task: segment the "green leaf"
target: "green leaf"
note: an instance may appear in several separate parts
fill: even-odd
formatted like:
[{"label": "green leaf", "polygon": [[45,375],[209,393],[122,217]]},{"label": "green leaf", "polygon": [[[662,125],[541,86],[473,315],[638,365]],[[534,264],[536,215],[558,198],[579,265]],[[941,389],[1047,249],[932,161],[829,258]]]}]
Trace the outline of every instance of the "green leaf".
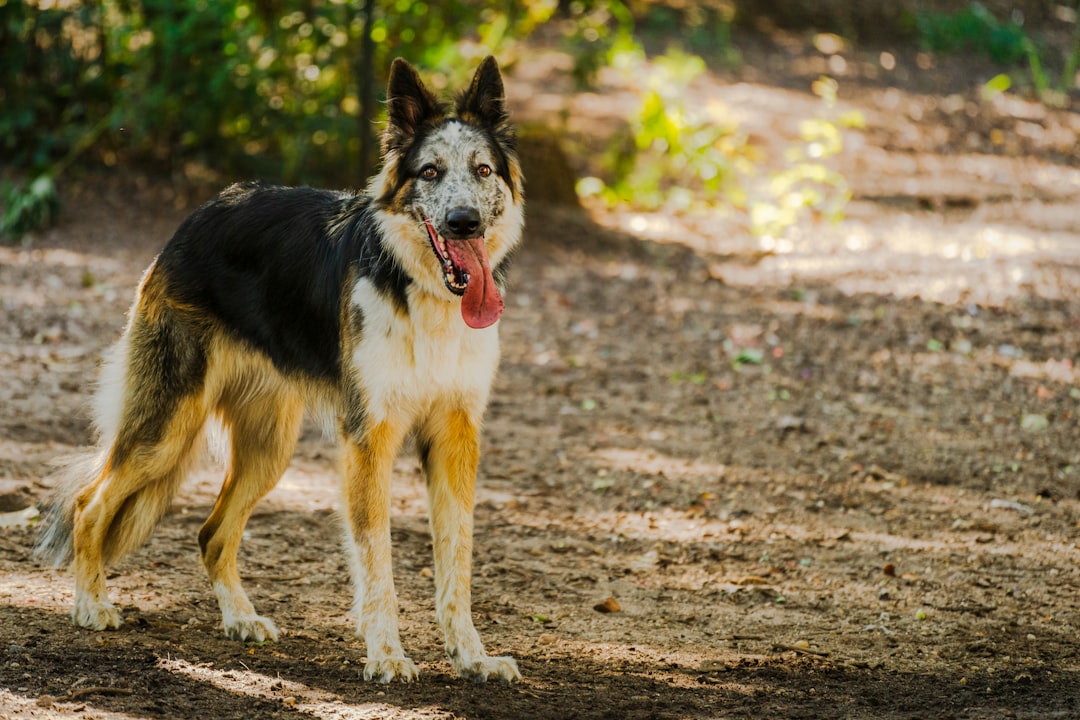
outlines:
[{"label": "green leaf", "polygon": [[1009,75],[1004,73],[996,75],[983,86],[981,93],[982,98],[986,101],[990,101],[995,97],[1009,90],[1011,86],[1012,81]]},{"label": "green leaf", "polygon": [[743,348],[738,353],[732,363],[737,367],[744,365],[758,365],[762,364],[764,357],[764,352],[758,348]]}]

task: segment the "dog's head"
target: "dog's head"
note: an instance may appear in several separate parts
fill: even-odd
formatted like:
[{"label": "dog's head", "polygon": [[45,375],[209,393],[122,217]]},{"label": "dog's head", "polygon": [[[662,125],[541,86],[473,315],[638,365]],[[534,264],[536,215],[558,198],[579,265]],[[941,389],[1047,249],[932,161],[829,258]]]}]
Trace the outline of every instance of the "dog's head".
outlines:
[{"label": "dog's head", "polygon": [[501,73],[494,57],[487,57],[479,66],[468,89],[459,95],[452,111],[425,86],[415,69],[402,59],[393,61],[387,91],[388,121],[383,137],[383,166],[371,189],[391,252],[421,290],[452,299],[459,296],[465,322],[476,329],[495,324],[503,309],[502,293],[495,279],[498,266],[520,240],[523,221],[523,180],[515,149],[514,132],[508,121]]}]

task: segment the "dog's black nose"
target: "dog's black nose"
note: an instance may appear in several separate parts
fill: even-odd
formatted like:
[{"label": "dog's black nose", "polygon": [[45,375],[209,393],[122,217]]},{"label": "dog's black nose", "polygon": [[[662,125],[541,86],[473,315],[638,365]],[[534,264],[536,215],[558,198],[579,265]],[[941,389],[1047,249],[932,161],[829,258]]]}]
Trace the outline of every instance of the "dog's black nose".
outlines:
[{"label": "dog's black nose", "polygon": [[476,237],[480,226],[480,215],[478,209],[471,207],[460,206],[450,209],[446,216],[446,223],[453,236],[458,239],[470,239]]}]

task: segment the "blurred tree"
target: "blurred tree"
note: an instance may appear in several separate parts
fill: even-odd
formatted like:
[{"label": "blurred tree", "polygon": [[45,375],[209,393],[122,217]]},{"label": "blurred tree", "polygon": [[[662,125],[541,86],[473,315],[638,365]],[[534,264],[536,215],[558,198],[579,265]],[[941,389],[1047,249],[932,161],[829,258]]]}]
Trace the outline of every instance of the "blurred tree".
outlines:
[{"label": "blurred tree", "polygon": [[397,54],[433,72],[432,83],[441,89],[463,78],[446,76],[446,67],[464,75],[482,54],[506,52],[554,13],[555,0],[528,0],[493,4],[462,0],[433,3],[404,0],[368,0],[358,7],[343,0],[76,0],[60,3],[29,0],[0,0],[0,146],[3,165],[46,174],[56,161],[74,150],[92,150],[104,165],[138,162],[176,173],[196,162],[228,176],[254,176],[287,182],[326,180],[361,183],[374,164],[372,136],[385,69]]},{"label": "blurred tree", "polygon": [[369,174],[375,168],[375,144],[370,126],[371,120],[377,116],[376,107],[375,75],[374,70],[375,48],[373,34],[367,30],[373,27],[375,16],[375,0],[365,0],[361,27],[363,28],[356,72],[359,79],[358,85],[360,100],[360,107],[358,132],[360,143],[358,169],[365,174]]},{"label": "blurred tree", "polygon": [[[375,132],[383,111],[381,92],[391,59],[401,55],[420,67],[435,90],[462,86],[481,57],[492,52],[512,64],[518,43],[547,21],[574,59],[574,76],[582,85],[591,83],[598,69],[610,63],[632,72],[645,67],[646,49],[661,71],[622,143],[615,148],[611,179],[616,200],[648,207],[690,208],[704,195],[744,206],[741,163],[747,143],[722,117],[709,117],[673,92],[686,83],[664,75],[684,66],[703,73],[706,63],[696,55],[677,51],[682,46],[721,64],[739,62],[729,38],[740,0],[702,0],[698,3],[629,0],[355,0],[0,0],[0,173],[14,168],[30,182],[0,188],[0,234],[22,232],[55,216],[55,177],[77,160],[113,167],[147,166],[154,171],[215,182],[238,178],[360,186],[374,170],[377,159]],[[539,171],[567,177],[570,166],[551,157],[555,145],[534,133],[522,153]],[[569,201],[570,189],[549,199]],[[662,56],[660,44],[675,50]]]}]

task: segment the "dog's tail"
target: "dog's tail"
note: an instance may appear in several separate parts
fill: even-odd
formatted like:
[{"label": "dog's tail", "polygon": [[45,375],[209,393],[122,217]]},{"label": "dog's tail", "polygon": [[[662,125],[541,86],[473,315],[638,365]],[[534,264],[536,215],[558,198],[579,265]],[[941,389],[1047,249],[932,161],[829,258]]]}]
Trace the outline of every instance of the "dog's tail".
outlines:
[{"label": "dog's tail", "polygon": [[[129,356],[129,346],[142,343],[141,336],[131,343],[132,334],[138,335],[137,323],[130,322],[123,337],[106,355],[94,399],[95,424],[98,438],[93,449],[61,460],[59,469],[51,478],[53,490],[43,503],[41,524],[34,555],[42,562],[56,566],[67,565],[74,557],[74,535],[77,509],[95,504],[107,493],[110,505],[119,505],[103,529],[101,552],[107,564],[142,545],[168,509],[184,478],[197,449],[195,441],[173,438],[172,446],[185,449],[169,454],[169,461],[162,462],[163,446],[149,447],[137,463],[130,460],[117,467],[112,464],[120,428],[137,425],[138,406],[157,390],[149,378],[132,376],[139,366]],[[127,390],[132,387],[138,388],[134,395]]]},{"label": "dog's tail", "polygon": [[132,324],[130,318],[122,338],[105,353],[92,405],[96,441],[93,448],[56,459],[56,469],[46,481],[53,488],[44,501],[41,514],[41,522],[34,553],[39,562],[54,566],[67,565],[74,558],[73,538],[77,499],[105,475],[109,451],[118,433],[127,369],[127,354]]},{"label": "dog's tail", "polygon": [[76,497],[83,488],[88,486],[101,474],[103,463],[102,453],[95,451],[63,457],[57,461],[58,469],[49,479],[54,488],[45,501],[41,514],[41,522],[34,553],[38,560],[53,567],[69,564],[73,556],[73,531]]},{"label": "dog's tail", "polygon": [[[35,557],[42,563],[56,567],[68,565],[74,557],[74,526],[77,507],[87,493],[91,494],[109,479],[105,452],[97,451],[61,459],[62,466],[54,476],[54,489],[42,508],[40,529],[34,551]],[[174,468],[165,476],[136,490],[127,497],[109,522],[102,545],[102,554],[105,562],[110,563],[136,549],[146,541],[161,518],[165,515],[185,476],[187,464]]]}]

